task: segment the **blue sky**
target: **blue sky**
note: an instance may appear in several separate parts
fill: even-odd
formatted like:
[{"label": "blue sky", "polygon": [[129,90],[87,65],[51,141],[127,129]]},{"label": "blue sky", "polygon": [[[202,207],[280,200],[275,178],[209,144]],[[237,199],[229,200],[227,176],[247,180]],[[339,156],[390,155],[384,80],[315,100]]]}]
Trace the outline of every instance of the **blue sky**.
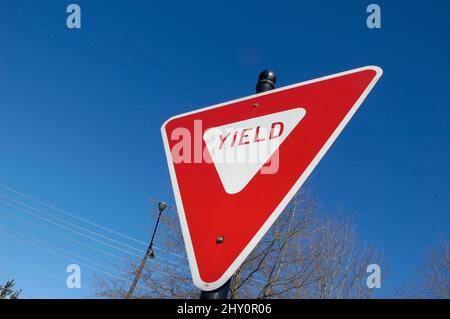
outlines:
[{"label": "blue sky", "polygon": [[[376,1],[382,9],[382,29],[376,30],[365,27],[367,1],[226,1],[155,2],[133,1],[76,1],[82,9],[82,29],[70,30],[65,26],[67,0],[41,1],[1,0],[0,6],[0,183],[143,241],[147,240],[153,222],[149,197],[174,203],[159,128],[167,118],[180,113],[252,94],[258,73],[264,68],[273,68],[278,74],[278,87],[366,65],[379,65],[385,74],[305,185],[314,191],[326,211],[339,205],[356,214],[361,237],[383,251],[389,266],[388,288],[414,281],[425,248],[437,244],[439,235],[449,238],[449,160],[450,95],[448,88],[450,45],[449,1],[434,1],[432,5],[419,1]],[[90,294],[88,290],[69,290],[65,288],[65,268],[68,262],[0,234],[0,282],[12,276],[27,295],[38,297],[82,297]],[[63,242],[1,214],[0,224],[103,262],[100,256]],[[7,261],[2,257],[45,271],[59,278],[54,278]],[[17,212],[0,203],[0,211]],[[2,188],[0,194],[20,197]]]}]

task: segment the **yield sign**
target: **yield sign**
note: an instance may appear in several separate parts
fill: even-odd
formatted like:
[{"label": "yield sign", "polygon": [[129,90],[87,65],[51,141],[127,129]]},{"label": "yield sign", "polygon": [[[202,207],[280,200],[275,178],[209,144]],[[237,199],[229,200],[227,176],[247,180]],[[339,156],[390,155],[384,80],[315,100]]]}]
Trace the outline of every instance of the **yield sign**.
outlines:
[{"label": "yield sign", "polygon": [[349,121],[382,74],[380,67],[369,66],[292,85],[172,117],[164,123],[161,129],[179,216],[194,284],[202,290],[214,290],[224,284],[233,274],[251,252],[292,198]]}]

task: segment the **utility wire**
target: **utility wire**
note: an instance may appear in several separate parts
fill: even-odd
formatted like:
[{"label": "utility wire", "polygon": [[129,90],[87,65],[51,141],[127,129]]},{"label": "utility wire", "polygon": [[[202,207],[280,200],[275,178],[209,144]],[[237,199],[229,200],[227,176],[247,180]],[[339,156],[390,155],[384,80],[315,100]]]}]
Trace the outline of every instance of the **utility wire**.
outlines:
[{"label": "utility wire", "polygon": [[[32,210],[36,212],[51,218],[53,218],[61,222],[94,235],[107,240],[134,250],[140,253],[144,253],[146,251],[134,247],[116,240],[109,237],[88,229],[86,228],[70,222],[58,217],[51,214],[49,214],[24,203],[16,200],[6,195],[2,194],[0,196],[5,197],[10,201],[14,203],[22,206]],[[0,202],[5,203],[7,203],[1,200],[0,201]]]},{"label": "utility wire", "polygon": [[[78,264],[88,268],[95,272],[102,273],[112,278],[120,280],[126,280],[123,278],[115,275],[111,273],[78,261],[67,257],[59,253],[54,252],[53,250],[61,251],[62,253],[67,255],[71,255],[75,257],[97,265],[101,267],[108,268],[112,270],[120,273],[123,275],[128,276],[129,274],[125,272],[103,264],[97,262],[91,259],[81,256],[60,248],[54,246],[32,237],[11,229],[0,224],[0,229],[5,229],[6,231],[0,231],[0,235],[1,234],[10,238],[29,245],[35,248],[39,249],[56,256]],[[153,269],[152,271],[166,276],[170,276],[171,275],[161,270]],[[39,244],[50,248],[51,249],[44,248],[31,243],[35,242]],[[138,284],[141,288],[148,289],[142,284]],[[16,236],[16,234],[26,239],[25,240],[21,238]]]},{"label": "utility wire", "polygon": [[90,245],[79,241],[64,235],[58,233],[47,228],[19,217],[13,215],[2,211],[0,211],[0,214],[2,214],[14,219],[32,226],[42,230],[46,232],[56,236],[75,243],[81,246],[83,246],[104,254],[119,260],[122,261],[126,261],[126,259],[110,253],[106,251]]},{"label": "utility wire", "polygon": [[[13,207],[25,213],[36,217],[50,223],[63,228],[70,231],[87,238],[93,240],[102,244],[122,251],[137,257],[142,257],[136,254],[114,246],[87,235],[59,224],[40,216],[22,209],[22,208],[6,203],[7,206]],[[89,247],[98,251],[101,251],[106,254],[119,260],[126,261],[126,259],[97,248],[90,246]],[[152,259],[151,262],[179,271],[181,271],[179,268],[168,265],[165,265],[162,263]],[[34,225],[49,232],[55,233],[41,226],[37,226],[36,224],[30,222],[26,222],[26,223]],[[186,267],[184,266],[172,261],[167,260],[168,263],[176,264],[177,266]],[[12,217],[14,218],[25,222],[24,220],[18,217]],[[9,214],[4,212],[0,212],[0,213],[5,215],[12,216]],[[82,244],[78,241],[75,241],[82,245],[87,246],[87,244]],[[5,203],[1,199],[0,202]],[[74,241],[76,240],[68,239]],[[62,235],[58,235],[61,237]],[[66,236],[63,237],[67,238]]]},{"label": "utility wire", "polygon": [[[59,212],[63,214],[79,220],[91,225],[110,232],[117,235],[140,244],[147,246],[147,243],[136,239],[107,227],[78,216],[67,211],[54,206],[37,199],[32,196],[19,191],[3,184],[0,184],[0,187],[21,196],[47,207]],[[181,258],[185,258],[185,256],[162,249],[156,246],[153,248],[163,251],[167,253]]]},{"label": "utility wire", "polygon": [[[86,231],[90,233],[112,241],[117,242],[125,246],[130,247],[141,253],[142,254],[137,254],[129,251],[125,249],[88,235],[73,229],[65,225],[59,223],[47,218],[43,217],[38,214],[26,210],[21,207],[11,203],[5,201],[0,198],[0,203],[16,209],[26,214],[31,215],[47,222],[63,228],[69,231],[104,245],[126,253],[139,258],[145,253],[145,251],[130,246],[126,244],[121,243],[115,240],[97,233],[89,230],[85,228],[69,222],[57,217],[37,209],[33,207],[16,200],[6,195],[2,194],[0,196],[5,197],[9,200],[13,202],[28,208],[49,217],[54,218],[79,229]],[[179,263],[171,260],[166,261],[180,267],[188,268],[186,266]],[[173,255],[173,253],[163,250],[163,251]]]},{"label": "utility wire", "polygon": [[19,210],[24,213],[35,217],[62,228],[63,228],[69,231],[77,234],[84,237],[97,242],[104,245],[129,254],[138,257],[140,257],[140,255],[134,253],[108,243],[93,237],[78,231],[56,222],[32,212],[26,210],[18,206],[11,204],[0,199],[0,203],[4,203],[3,204],[16,209]]},{"label": "utility wire", "polygon": [[31,241],[58,251],[60,251],[65,254],[74,256],[75,257],[97,265],[98,266],[102,267],[107,268],[114,271],[119,271],[119,270],[113,267],[106,265],[103,264],[88,258],[75,254],[63,249],[44,242],[34,237],[29,236],[0,224],[0,229],[3,229],[16,235],[22,236],[23,237]]},{"label": "utility wire", "polygon": [[[11,229],[0,224],[0,228],[17,235],[21,236],[30,241],[35,242],[41,245],[49,247],[51,249],[59,251],[67,255],[71,255],[75,257],[86,261],[97,265],[101,267],[108,268],[111,270],[116,271],[122,274],[123,275],[128,276],[129,274],[116,268],[103,264],[93,260],[73,253],[44,242],[40,240],[30,236],[25,235],[22,233]],[[159,273],[168,276],[169,274],[165,272],[158,270],[152,269],[157,273]],[[110,276],[116,276],[112,274],[104,271],[102,271],[106,274]],[[120,277],[115,277],[118,278]]]},{"label": "utility wire", "polygon": [[64,210],[39,200],[31,196],[24,193],[18,191],[12,188],[2,184],[0,184],[0,187],[8,190],[14,193],[29,199],[35,202],[62,213],[66,215],[84,222],[96,227],[97,227],[115,234],[122,237],[133,241],[142,244],[146,246],[148,244],[144,242],[139,240],[138,240],[126,235],[119,232],[113,230],[109,228],[96,223],[68,212]]},{"label": "utility wire", "polygon": [[[14,189],[3,184],[0,184],[0,188],[8,190],[18,195],[22,196],[35,202],[74,218],[122,237],[147,246],[147,243],[143,242],[99,224],[73,214],[37,199],[31,196]],[[0,196],[5,197],[14,202],[50,217],[54,218],[72,226],[83,230],[122,245],[133,249],[142,253],[144,251],[131,246],[103,235],[67,221],[51,214],[46,213],[33,207],[16,200],[4,194],[0,194]],[[4,201],[0,200],[1,203],[17,209],[27,214],[32,215],[40,219],[58,226],[87,238],[93,240],[109,247],[117,249],[137,257],[141,256],[104,242],[97,239],[64,226],[40,216],[27,211],[15,205],[12,205]],[[28,223],[49,232],[79,244],[106,254],[124,261],[127,260],[102,250],[69,238],[32,223],[26,222]],[[181,258],[185,258],[185,256],[171,252],[155,246],[152,247],[156,249]],[[149,261],[180,271],[180,269],[167,265],[165,265],[154,260]],[[187,266],[168,260],[167,262],[174,264],[183,268],[187,268]],[[0,212],[1,213],[13,218],[20,219],[4,212]],[[253,281],[259,282],[259,280],[252,278]],[[165,273],[163,274],[167,275],[169,274]]]},{"label": "utility wire", "polygon": [[95,272],[103,273],[113,278],[118,279],[123,279],[119,277],[110,273],[84,263],[85,262],[80,262],[68,257],[37,245],[33,244],[33,243],[16,236],[9,234],[6,232],[2,231],[0,234],[31,246],[38,249],[67,260],[71,262],[75,262],[78,264],[88,268],[94,271]]},{"label": "utility wire", "polygon": [[[1,256],[0,255],[0,259],[22,267],[31,270],[35,272],[40,273],[57,280],[61,281],[66,282],[66,279],[63,278],[55,275],[44,270],[34,267],[25,264],[11,259],[7,257]],[[82,288],[89,290],[92,292],[95,292],[95,290],[87,286],[83,285]]]}]

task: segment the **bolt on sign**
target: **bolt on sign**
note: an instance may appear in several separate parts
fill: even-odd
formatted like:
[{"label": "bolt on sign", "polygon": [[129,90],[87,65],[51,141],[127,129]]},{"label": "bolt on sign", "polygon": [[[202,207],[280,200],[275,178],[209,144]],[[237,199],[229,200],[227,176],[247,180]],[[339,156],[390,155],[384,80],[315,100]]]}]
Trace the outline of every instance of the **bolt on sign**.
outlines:
[{"label": "bolt on sign", "polygon": [[336,139],[382,75],[381,67],[367,66],[257,94],[175,116],[166,121],[161,128],[165,150],[182,230],[194,284],[199,288],[207,291],[217,289],[228,280],[251,252],[283,210]]}]

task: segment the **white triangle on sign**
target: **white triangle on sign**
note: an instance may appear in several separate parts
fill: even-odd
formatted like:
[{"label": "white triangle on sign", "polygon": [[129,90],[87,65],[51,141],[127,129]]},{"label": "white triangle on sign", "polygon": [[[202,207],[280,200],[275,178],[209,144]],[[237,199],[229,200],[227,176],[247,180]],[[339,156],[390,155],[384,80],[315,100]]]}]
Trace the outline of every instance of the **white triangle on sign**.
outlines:
[{"label": "white triangle on sign", "polygon": [[240,192],[251,180],[276,151],[286,138],[304,117],[307,112],[302,107],[289,110],[271,114],[208,129],[203,135],[203,137],[213,162],[226,192],[230,194],[234,194]]}]

